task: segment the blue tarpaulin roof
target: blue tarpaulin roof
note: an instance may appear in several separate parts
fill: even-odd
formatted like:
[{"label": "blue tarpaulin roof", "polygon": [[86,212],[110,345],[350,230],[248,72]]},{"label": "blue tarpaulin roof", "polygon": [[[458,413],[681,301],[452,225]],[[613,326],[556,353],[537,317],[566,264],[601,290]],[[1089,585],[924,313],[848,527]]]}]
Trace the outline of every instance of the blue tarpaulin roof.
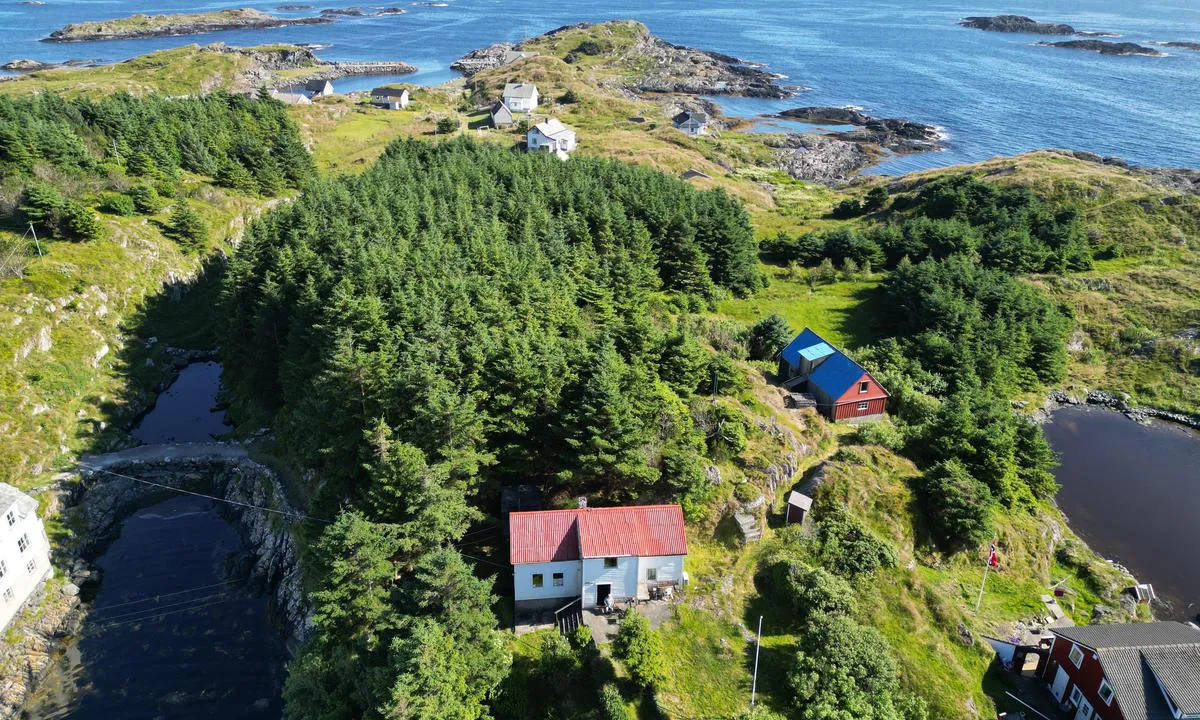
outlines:
[{"label": "blue tarpaulin roof", "polygon": [[[827,357],[810,375],[809,382],[817,386],[832,399],[837,399],[853,386],[866,373],[863,368],[840,351],[835,349],[809,328],[806,328],[781,351],[780,355],[792,368],[799,367],[801,358],[812,360],[822,357]],[[824,353],[823,348],[829,351]]]}]

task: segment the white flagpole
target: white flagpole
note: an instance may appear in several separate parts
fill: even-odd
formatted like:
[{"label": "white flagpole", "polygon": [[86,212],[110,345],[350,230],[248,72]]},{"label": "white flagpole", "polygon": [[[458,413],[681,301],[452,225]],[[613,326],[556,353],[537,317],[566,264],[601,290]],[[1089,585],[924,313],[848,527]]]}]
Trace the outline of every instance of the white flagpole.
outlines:
[{"label": "white flagpole", "polygon": [[758,626],[758,631],[756,643],[756,648],[754,670],[752,685],[752,689],[751,708],[754,709],[756,698],[756,692],[757,676],[759,660],[759,651],[761,647],[761,633],[763,616],[760,615]]},{"label": "white flagpole", "polygon": [[990,559],[989,557],[989,562],[985,564],[985,570],[979,593],[975,610],[975,614],[978,615],[980,611],[982,599],[984,592],[986,581],[986,579],[991,567]]}]

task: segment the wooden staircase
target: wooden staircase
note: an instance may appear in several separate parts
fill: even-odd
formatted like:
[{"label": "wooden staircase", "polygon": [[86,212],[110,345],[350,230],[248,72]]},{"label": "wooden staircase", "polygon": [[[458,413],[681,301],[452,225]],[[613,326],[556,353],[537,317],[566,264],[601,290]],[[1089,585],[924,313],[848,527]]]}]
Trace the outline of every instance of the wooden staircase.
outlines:
[{"label": "wooden staircase", "polygon": [[568,637],[572,636],[579,627],[583,624],[582,607],[582,598],[577,598],[554,612],[555,618],[555,623],[562,635]]}]

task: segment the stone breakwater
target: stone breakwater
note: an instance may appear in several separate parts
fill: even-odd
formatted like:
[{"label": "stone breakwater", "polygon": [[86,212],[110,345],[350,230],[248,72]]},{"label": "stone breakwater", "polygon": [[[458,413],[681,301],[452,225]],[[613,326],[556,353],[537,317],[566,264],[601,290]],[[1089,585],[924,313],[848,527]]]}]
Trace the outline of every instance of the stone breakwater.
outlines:
[{"label": "stone breakwater", "polygon": [[1038,412],[1038,419],[1042,420],[1047,419],[1054,406],[1087,404],[1110,408],[1141,424],[1148,424],[1153,419],[1171,422],[1195,429],[1200,431],[1200,417],[1156,408],[1129,406],[1130,395],[1124,393],[1117,395],[1099,390],[1091,390],[1081,397],[1073,395],[1061,390],[1054,390],[1048,396],[1047,404]]},{"label": "stone breakwater", "polygon": [[[140,446],[83,460],[77,472],[61,475],[55,486],[45,489],[55,507],[61,500],[71,506],[65,511],[75,529],[70,540],[55,553],[55,566],[71,568],[70,579],[79,583],[94,579],[83,558],[96,557],[119,532],[122,521],[138,509],[176,495],[172,488],[210,495],[226,501],[218,509],[234,524],[252,561],[250,580],[270,594],[276,612],[294,641],[304,641],[311,629],[311,618],[301,589],[300,554],[292,529],[300,522],[300,514],[288,501],[282,484],[273,470],[250,459],[245,448],[233,442]],[[48,584],[41,598],[31,602],[31,612],[10,628],[20,639],[0,652],[0,718],[18,718],[25,703],[50,666],[57,644],[77,631],[86,608],[79,603],[77,586],[56,580]],[[159,487],[109,473],[156,483]]]}]

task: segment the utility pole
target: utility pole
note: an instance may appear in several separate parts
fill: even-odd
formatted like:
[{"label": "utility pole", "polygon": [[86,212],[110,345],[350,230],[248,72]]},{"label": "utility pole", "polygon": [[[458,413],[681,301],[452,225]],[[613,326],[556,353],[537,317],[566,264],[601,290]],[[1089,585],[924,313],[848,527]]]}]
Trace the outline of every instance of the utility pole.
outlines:
[{"label": "utility pole", "polygon": [[755,708],[756,696],[756,689],[759,660],[759,654],[761,646],[761,636],[763,616],[759,615],[758,630],[756,642],[756,647],[754,669],[752,687],[751,708]]},{"label": "utility pole", "polygon": [[35,241],[35,244],[40,258],[43,254],[36,233],[34,226],[31,221],[29,224],[29,230],[32,236]]},{"label": "utility pole", "polygon": [[982,599],[986,582],[986,579],[991,567],[991,563],[985,564],[985,570],[979,593],[975,610],[975,614],[978,615],[980,611]]}]

